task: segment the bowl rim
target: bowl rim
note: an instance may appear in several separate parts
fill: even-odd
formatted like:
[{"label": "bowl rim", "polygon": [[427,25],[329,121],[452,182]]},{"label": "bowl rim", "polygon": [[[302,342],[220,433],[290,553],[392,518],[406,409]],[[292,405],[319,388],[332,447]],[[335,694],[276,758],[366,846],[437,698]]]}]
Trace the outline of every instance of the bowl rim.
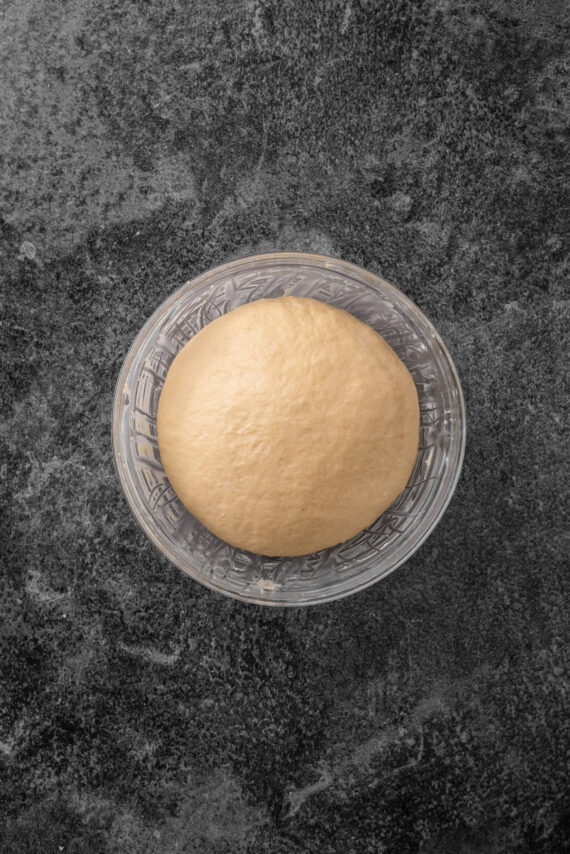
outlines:
[{"label": "bowl rim", "polygon": [[[465,399],[457,370],[447,347],[435,326],[424,313],[406,294],[374,272],[343,259],[310,252],[287,250],[240,256],[210,268],[184,283],[160,303],[139,329],[125,355],[115,386],[113,398],[111,432],[114,466],[127,503],[135,519],[154,547],[175,566],[203,586],[241,602],[272,607],[302,607],[336,601],[358,593],[390,575],[412,557],[429,537],[444,515],[455,492],[462,470],[465,453],[467,428]],[[141,345],[156,322],[185,293],[203,285],[210,279],[230,270],[232,274],[254,261],[268,263],[307,262],[309,266],[329,269],[339,273],[353,273],[357,279],[367,278],[367,284],[377,288],[376,281],[386,291],[394,293],[399,301],[404,303],[414,316],[431,330],[447,366],[457,394],[457,418],[459,425],[453,475],[432,519],[420,536],[411,542],[409,547],[394,564],[381,574],[364,576],[353,585],[339,591],[334,589],[316,597],[313,592],[308,598],[294,601],[277,601],[234,591],[217,584],[208,577],[200,577],[178,561],[175,556],[166,552],[154,529],[148,522],[151,514],[142,515],[138,495],[123,463],[121,448],[121,426],[125,383]],[[444,471],[451,464],[448,458]]]}]

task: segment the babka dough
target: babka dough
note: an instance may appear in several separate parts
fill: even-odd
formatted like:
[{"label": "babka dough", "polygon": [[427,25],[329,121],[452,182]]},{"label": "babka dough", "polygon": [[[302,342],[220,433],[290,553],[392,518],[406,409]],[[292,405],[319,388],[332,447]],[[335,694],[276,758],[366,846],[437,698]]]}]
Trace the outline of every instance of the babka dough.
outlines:
[{"label": "babka dough", "polygon": [[159,447],[163,466],[176,493],[188,510],[221,539],[243,549],[271,556],[302,555],[341,543],[372,523],[405,487],[418,451],[419,412],[416,388],[408,370],[380,335],[347,312],[315,299],[284,296],[245,304],[211,322],[186,344],[171,364],[159,401],[157,421]]}]

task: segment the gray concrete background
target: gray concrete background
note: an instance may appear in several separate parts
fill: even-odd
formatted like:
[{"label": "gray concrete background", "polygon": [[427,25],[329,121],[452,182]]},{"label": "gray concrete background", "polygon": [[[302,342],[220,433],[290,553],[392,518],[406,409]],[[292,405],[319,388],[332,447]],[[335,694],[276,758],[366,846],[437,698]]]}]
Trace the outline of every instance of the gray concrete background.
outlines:
[{"label": "gray concrete background", "polygon": [[[0,850],[9,854],[188,854],[495,854],[570,851],[568,444],[568,4],[530,0],[275,2],[261,0],[125,3],[114,0],[4,0],[2,11],[0,254],[2,301],[1,411]],[[109,431],[113,386],[124,356],[141,323],[174,288],[216,263],[265,249],[309,249],[342,257],[380,273],[410,296],[431,318],[448,344],[464,384],[469,416],[468,456],[456,495],[437,531],[406,566],[373,588],[342,602],[306,610],[274,612],[223,599],[190,582],[156,553],[131,518],[114,474]]]}]

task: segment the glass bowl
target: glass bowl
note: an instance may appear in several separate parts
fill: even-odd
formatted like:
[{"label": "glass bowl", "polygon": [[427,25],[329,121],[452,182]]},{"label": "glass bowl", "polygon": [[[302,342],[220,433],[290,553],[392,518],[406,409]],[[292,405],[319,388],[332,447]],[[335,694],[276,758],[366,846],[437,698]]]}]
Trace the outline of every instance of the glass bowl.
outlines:
[{"label": "glass bowl", "polygon": [[[314,604],[338,599],[364,589],[399,567],[419,548],[441,518],[451,498],[460,475],[465,445],[465,410],[461,386],[450,355],[432,324],[404,294],[377,276],[342,260],[301,252],[277,252],[234,260],[200,275],[170,296],[146,322],[129,350],[118,379],[114,402],[112,432],[116,469],[130,508],[150,540],[180,569],[209,588],[241,600],[264,605],[289,606]],[[157,405],[166,374],[175,355],[191,337],[212,320],[244,303],[285,294],[314,298],[339,306],[376,329],[388,342],[410,370],[417,387],[421,414],[418,456],[406,489],[374,524],[350,540],[335,547],[302,557],[272,558],[239,550],[218,539],[188,512],[174,493],[161,464],[156,433]]]}]

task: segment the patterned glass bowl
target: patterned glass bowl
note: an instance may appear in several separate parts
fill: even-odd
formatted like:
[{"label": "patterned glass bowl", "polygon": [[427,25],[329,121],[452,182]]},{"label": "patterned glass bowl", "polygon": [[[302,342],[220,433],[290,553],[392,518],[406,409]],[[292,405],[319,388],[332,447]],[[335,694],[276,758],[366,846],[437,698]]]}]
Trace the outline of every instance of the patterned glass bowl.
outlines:
[{"label": "patterned glass bowl", "polygon": [[[180,569],[211,589],[251,603],[286,606],[316,604],[340,598],[363,589],[394,571],[418,549],[443,515],[458,481],[465,447],[465,410],[460,382],[448,351],[431,323],[403,293],[371,273],[340,260],[307,253],[280,252],[239,259],[210,270],[182,287],[160,306],[141,329],[127,355],[117,383],[113,414],[113,444],[117,473],[133,513],[151,541]],[[212,320],[244,303],[285,294],[312,297],[342,307],[377,330],[406,364],[416,382],[421,412],[420,442],[416,463],[405,490],[374,524],[350,540],[335,547],[302,557],[271,558],[236,549],[213,535],[186,510],[174,492],[161,465],[156,432],[157,405],[164,379],[174,357],[189,339]]]}]

